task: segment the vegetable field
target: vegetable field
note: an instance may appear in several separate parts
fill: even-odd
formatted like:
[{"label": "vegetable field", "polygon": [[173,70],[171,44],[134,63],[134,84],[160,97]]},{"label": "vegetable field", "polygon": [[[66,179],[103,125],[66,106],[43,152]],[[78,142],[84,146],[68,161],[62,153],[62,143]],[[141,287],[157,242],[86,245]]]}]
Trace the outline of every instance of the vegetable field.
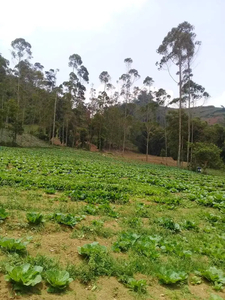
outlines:
[{"label": "vegetable field", "polygon": [[178,300],[189,299],[214,300],[225,299],[224,289],[225,285],[225,181],[223,177],[215,176],[208,176],[170,167],[118,160],[100,154],[66,149],[22,149],[2,148],[0,162],[0,287],[1,299],[10,299],[17,295],[17,299],[60,299],[64,300],[103,299],[125,300],[132,299],[155,299]]}]

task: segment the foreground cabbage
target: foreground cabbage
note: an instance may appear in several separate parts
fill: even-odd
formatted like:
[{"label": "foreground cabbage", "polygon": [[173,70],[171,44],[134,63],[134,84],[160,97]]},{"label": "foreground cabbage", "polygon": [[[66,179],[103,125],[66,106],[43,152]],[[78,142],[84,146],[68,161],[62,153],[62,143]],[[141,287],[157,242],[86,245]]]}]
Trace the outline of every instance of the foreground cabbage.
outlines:
[{"label": "foreground cabbage", "polygon": [[41,274],[43,270],[44,269],[40,266],[34,266],[34,267],[27,263],[20,266],[13,267],[9,267],[7,270],[8,274],[5,276],[5,280],[8,281],[12,282],[14,285],[14,289],[16,290],[20,290],[24,287],[28,287],[30,286],[32,287],[36,285],[42,281],[42,277]]},{"label": "foreground cabbage", "polygon": [[73,281],[73,279],[72,279],[67,271],[55,269],[47,270],[45,276],[47,281],[51,286],[52,287],[48,289],[49,292],[53,292],[58,290],[62,290],[66,288],[69,284],[69,283]]}]

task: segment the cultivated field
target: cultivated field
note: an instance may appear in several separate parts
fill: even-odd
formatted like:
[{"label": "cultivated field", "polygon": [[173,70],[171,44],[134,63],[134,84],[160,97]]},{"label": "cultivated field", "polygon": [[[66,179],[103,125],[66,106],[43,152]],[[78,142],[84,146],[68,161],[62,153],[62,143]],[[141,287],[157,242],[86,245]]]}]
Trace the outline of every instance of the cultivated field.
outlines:
[{"label": "cultivated field", "polygon": [[100,154],[66,149],[23,149],[1,148],[0,177],[0,299],[44,299],[81,300],[108,299],[117,300],[140,299],[159,299],[172,300],[195,299],[214,300],[225,299],[224,289],[225,281],[225,181],[223,177],[206,176],[170,167],[121,160],[104,156]]}]

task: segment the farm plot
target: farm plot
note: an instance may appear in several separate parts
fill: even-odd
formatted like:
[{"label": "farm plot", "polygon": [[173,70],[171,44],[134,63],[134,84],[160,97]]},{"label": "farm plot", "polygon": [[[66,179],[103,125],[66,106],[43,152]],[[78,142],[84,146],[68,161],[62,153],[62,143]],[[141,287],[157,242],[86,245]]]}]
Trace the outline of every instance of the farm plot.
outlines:
[{"label": "farm plot", "polygon": [[130,163],[105,157],[100,154],[66,149],[16,149],[5,148],[1,151],[0,170],[0,291],[2,299],[10,299],[17,294],[19,299],[60,299],[64,300],[77,299],[201,299],[207,300],[224,299],[225,271],[225,182],[222,177],[207,176],[173,168],[139,163]]}]

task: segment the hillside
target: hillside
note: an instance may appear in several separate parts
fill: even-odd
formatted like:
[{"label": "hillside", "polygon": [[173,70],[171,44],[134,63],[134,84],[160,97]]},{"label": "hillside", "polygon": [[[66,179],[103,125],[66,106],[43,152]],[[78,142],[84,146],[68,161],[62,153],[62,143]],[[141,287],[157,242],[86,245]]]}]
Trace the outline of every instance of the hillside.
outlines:
[{"label": "hillside", "polygon": [[220,124],[224,124],[225,114],[225,108],[220,108],[212,106],[200,106],[191,109],[193,116],[194,117],[198,117],[206,121],[211,125],[218,123]]},{"label": "hillside", "polygon": [[[210,125],[216,124],[216,123],[225,125],[225,109],[222,105],[222,107],[216,107],[212,105],[208,106],[198,106],[190,109],[193,117],[198,117],[208,122],[209,126]],[[162,116],[166,116],[164,115],[169,111],[173,111],[178,109],[178,107],[177,106],[173,107],[168,107],[160,106],[158,111],[157,118],[161,125],[165,124],[164,123]],[[148,101],[148,97],[147,99],[146,96],[139,99],[134,101],[134,102],[137,106],[142,107],[146,105]],[[188,108],[184,108],[184,111],[188,112]]]},{"label": "hillside", "polygon": [[[23,133],[25,134],[19,135],[18,134],[17,139],[16,141],[17,145],[23,147],[49,147],[49,144],[28,133]],[[5,144],[13,142],[12,141],[12,132],[9,130],[5,129],[1,129],[0,132],[0,144],[3,143]]]},{"label": "hillside", "polygon": [[[225,300],[225,262],[224,215],[225,183],[223,177],[208,176],[176,168],[116,159],[97,153],[58,147],[46,149],[10,148],[2,147],[1,154],[0,175],[1,223],[0,287],[2,299],[51,300],[103,300],[151,300]],[[18,274],[22,295],[17,292],[13,274]],[[38,286],[30,274],[39,273]],[[50,286],[60,286],[64,283],[64,289],[49,290]],[[53,272],[58,275],[51,280],[47,276]],[[62,281],[62,274],[71,279]]]}]

